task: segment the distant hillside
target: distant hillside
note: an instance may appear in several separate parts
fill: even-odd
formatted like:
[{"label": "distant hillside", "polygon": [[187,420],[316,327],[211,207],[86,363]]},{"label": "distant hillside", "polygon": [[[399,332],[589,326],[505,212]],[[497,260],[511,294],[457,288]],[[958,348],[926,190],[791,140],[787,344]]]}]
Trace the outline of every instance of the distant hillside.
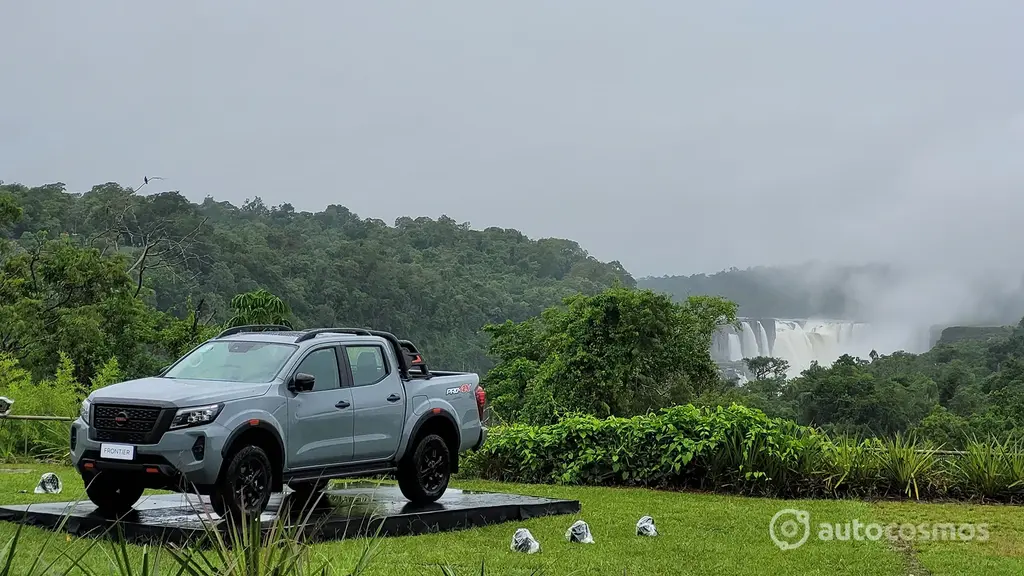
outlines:
[{"label": "distant hillside", "polygon": [[[909,297],[906,286],[919,286],[909,272],[885,265],[831,266],[820,264],[809,264],[800,266],[734,269],[708,274],[638,278],[638,286],[670,294],[679,300],[693,294],[720,295],[736,302],[741,316],[751,318],[800,318],[819,317],[837,319],[862,320],[870,315],[876,298],[884,298],[887,293],[898,293],[900,297]],[[1016,325],[1024,314],[1024,281],[1016,289],[1007,291],[985,278],[972,278],[964,281],[973,288],[963,290],[973,296],[969,302],[951,300],[949,306],[956,306],[956,318],[947,324],[978,326]]]},{"label": "distant hillside", "polygon": [[995,338],[1009,337],[1013,332],[1013,326],[998,326],[980,327],[954,326],[942,330],[936,344],[952,344],[960,342],[971,341],[986,342]]},{"label": "distant hillside", "polygon": [[[474,230],[449,218],[399,218],[393,227],[377,219],[362,219],[341,205],[331,205],[318,213],[296,212],[290,204],[266,206],[258,197],[239,207],[209,198],[197,205],[176,192],[142,195],[110,182],[81,195],[67,193],[61,183],[34,188],[18,185],[0,185],[23,207],[24,215],[8,236],[28,242],[31,233],[70,234],[75,240],[104,249],[126,252],[133,260],[132,275],[155,290],[157,307],[184,314],[189,298],[194,306],[202,302],[202,313],[225,320],[230,296],[262,287],[281,296],[291,307],[299,326],[360,326],[390,330],[419,342],[434,365],[481,370],[489,366],[480,329],[485,323],[527,319],[575,292],[595,293],[616,283],[634,287],[636,282],[618,262],[598,262],[575,242],[559,239],[534,240],[513,229]],[[151,192],[159,181],[141,189]]]},{"label": "distant hillside", "polygon": [[669,276],[640,278],[638,286],[670,294],[679,299],[695,294],[710,294],[723,296],[737,303],[741,316],[757,318],[804,318],[811,317],[848,318],[855,305],[843,291],[850,278],[867,276],[883,281],[892,275],[892,271],[885,266],[873,266],[834,268],[807,265],[798,267],[761,267],[742,269],[733,268],[713,274],[697,274],[689,276]]}]

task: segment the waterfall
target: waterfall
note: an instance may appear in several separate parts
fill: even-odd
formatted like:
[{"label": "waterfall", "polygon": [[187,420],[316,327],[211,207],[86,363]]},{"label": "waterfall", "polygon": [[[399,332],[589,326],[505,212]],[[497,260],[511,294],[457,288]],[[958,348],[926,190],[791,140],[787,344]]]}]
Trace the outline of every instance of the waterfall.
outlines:
[{"label": "waterfall", "polygon": [[731,326],[724,327],[715,334],[711,351],[714,359],[720,363],[733,363],[757,356],[772,356],[784,359],[790,364],[789,376],[797,376],[815,361],[824,366],[829,365],[844,354],[867,358],[869,352],[874,349],[881,353],[888,353],[895,349],[910,349],[893,341],[892,329],[886,330],[860,322],[836,320],[741,319],[738,329]]},{"label": "waterfall", "polygon": [[749,322],[745,322],[741,324],[742,330],[740,335],[741,343],[742,358],[756,357],[761,352],[754,332]]},{"label": "waterfall", "polygon": [[741,340],[739,335],[735,333],[730,333],[728,336],[728,341],[729,361],[739,361],[744,358],[742,348]]},{"label": "waterfall", "polygon": [[758,351],[768,351],[769,355],[771,354],[771,345],[770,347],[767,334],[763,325],[761,322],[755,322],[758,330],[757,335]]}]

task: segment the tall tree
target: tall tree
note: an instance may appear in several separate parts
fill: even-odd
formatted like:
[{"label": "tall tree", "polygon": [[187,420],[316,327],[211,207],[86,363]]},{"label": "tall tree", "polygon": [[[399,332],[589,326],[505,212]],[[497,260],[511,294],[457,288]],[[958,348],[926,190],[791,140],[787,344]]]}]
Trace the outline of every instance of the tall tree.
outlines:
[{"label": "tall tree", "polygon": [[493,390],[494,409],[500,418],[523,419],[536,423],[549,422],[566,413],[579,412],[603,416],[628,416],[671,405],[716,382],[718,377],[709,353],[711,334],[718,326],[735,321],[735,306],[721,299],[696,298],[684,305],[674,304],[668,297],[644,290],[612,288],[593,296],[577,295],[566,299],[563,306],[546,309],[539,317],[520,323],[509,322],[484,328],[492,336],[491,350],[501,361],[487,376],[486,385]]},{"label": "tall tree", "polygon": [[289,319],[290,312],[286,303],[279,297],[263,289],[236,295],[231,299],[231,306],[234,314],[228,322],[229,327],[258,324],[273,325],[281,325],[292,327],[292,323]]}]

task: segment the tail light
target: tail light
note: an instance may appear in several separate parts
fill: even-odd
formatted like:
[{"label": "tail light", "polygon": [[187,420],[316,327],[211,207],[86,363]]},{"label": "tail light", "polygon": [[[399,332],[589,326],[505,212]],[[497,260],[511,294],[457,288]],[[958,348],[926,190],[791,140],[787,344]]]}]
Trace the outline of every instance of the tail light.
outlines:
[{"label": "tail light", "polygon": [[475,393],[478,409],[479,417],[481,421],[483,421],[484,415],[484,410],[486,402],[486,393],[482,386],[478,386]]}]

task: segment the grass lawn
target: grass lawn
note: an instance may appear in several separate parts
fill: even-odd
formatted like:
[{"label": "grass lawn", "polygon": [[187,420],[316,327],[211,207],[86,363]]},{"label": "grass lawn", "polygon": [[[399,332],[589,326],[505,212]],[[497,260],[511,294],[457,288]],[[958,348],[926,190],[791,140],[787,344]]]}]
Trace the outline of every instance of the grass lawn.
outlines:
[{"label": "grass lawn", "polygon": [[[578,499],[583,509],[579,517],[589,523],[596,542],[591,545],[569,544],[563,534],[576,517],[551,517],[457,532],[379,540],[376,557],[367,573],[377,575],[441,574],[438,565],[452,565],[459,574],[478,574],[481,561],[486,561],[487,574],[530,574],[541,568],[547,575],[738,574],[903,575],[1024,574],[1024,516],[1017,507],[972,505],[810,500],[785,501],[704,494],[663,492],[637,489],[586,488],[514,485],[460,480],[456,487]],[[919,541],[901,547],[882,540],[820,541],[815,527],[806,543],[795,549],[782,551],[769,538],[768,525],[774,514],[785,507],[809,511],[812,528],[823,522],[934,523],[942,522],[987,524],[989,538],[985,542]],[[0,465],[0,502],[17,503],[72,500],[84,496],[81,481],[71,469],[33,465]],[[110,547],[107,543],[88,549],[95,541],[26,527],[13,573],[22,575],[45,543],[44,559],[56,558],[63,549],[73,556],[88,550],[86,561],[100,573],[109,573]],[[314,545],[313,550],[343,571],[352,568],[367,542],[358,540]],[[517,527],[527,527],[541,543],[541,552],[532,556],[509,551],[512,534]],[[64,493],[55,496],[37,495],[31,492],[43,471],[56,471],[64,483]],[[661,536],[643,539],[634,535],[635,522],[643,515],[653,515]],[[0,522],[0,537],[5,541],[14,533],[15,525]],[[164,556],[163,563],[170,569],[170,558]],[[133,546],[132,553],[138,555],[141,549]]]}]

